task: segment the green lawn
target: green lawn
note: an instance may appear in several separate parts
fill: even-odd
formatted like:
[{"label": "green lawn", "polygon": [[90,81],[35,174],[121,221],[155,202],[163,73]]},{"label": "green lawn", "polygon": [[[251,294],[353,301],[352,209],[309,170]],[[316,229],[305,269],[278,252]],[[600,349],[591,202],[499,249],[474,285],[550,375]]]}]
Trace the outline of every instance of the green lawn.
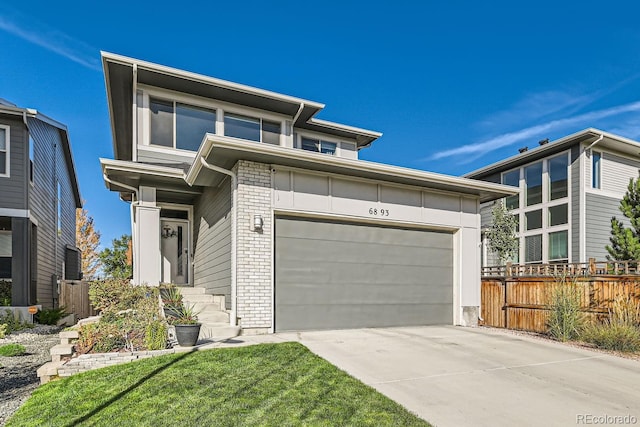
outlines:
[{"label": "green lawn", "polygon": [[282,343],[203,351],[164,356],[93,371],[49,383],[39,388],[6,426],[52,425],[57,426],[93,425],[162,426],[323,425],[378,426],[428,426],[429,424],[418,418],[399,405],[314,354],[298,343]]}]

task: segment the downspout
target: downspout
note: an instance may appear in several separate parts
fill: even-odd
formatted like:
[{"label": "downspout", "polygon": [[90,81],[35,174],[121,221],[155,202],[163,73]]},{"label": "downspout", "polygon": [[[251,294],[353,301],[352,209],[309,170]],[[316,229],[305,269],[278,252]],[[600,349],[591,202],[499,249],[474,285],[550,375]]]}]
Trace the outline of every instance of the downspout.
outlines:
[{"label": "downspout", "polygon": [[591,149],[598,143],[604,139],[604,135],[600,133],[600,136],[586,148],[584,149],[585,157],[585,163],[580,165],[580,179],[579,212],[579,233],[580,231],[578,262],[586,262],[586,194],[584,190],[586,183],[584,182],[585,178],[585,169],[587,166],[586,158],[587,154],[591,155]]},{"label": "downspout", "polygon": [[231,313],[230,318],[231,326],[237,326],[237,255],[236,253],[237,247],[237,175],[232,171],[210,164],[202,157],[200,157],[200,162],[205,168],[227,175],[231,177],[232,201],[231,241]]}]

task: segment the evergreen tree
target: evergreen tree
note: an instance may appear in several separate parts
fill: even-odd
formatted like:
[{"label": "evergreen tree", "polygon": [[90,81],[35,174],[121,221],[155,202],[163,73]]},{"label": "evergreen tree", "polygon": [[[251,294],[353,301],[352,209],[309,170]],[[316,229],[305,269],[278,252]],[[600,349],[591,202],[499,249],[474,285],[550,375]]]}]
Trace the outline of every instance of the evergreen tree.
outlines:
[{"label": "evergreen tree", "polygon": [[99,247],[101,234],[95,229],[93,217],[89,216],[87,210],[82,208],[76,210],[76,244],[81,253],[82,271],[85,279],[92,279],[96,277],[101,265],[98,247]]},{"label": "evergreen tree", "polygon": [[100,258],[103,265],[103,270],[106,275],[113,278],[122,279],[126,279],[131,278],[133,274],[130,259],[129,250],[129,246],[131,239],[131,235],[123,235],[118,239],[113,239],[112,244],[112,248],[105,248],[100,254]]},{"label": "evergreen tree", "polygon": [[610,239],[611,245],[606,247],[608,254],[607,259],[620,261],[627,260],[640,260],[640,176],[637,180],[630,179],[627,191],[620,203],[619,209],[625,217],[629,219],[631,227],[625,227],[623,223],[614,216],[611,220],[611,235]]},{"label": "evergreen tree", "polygon": [[515,216],[511,214],[504,204],[503,200],[494,205],[492,212],[492,224],[488,232],[488,245],[489,249],[496,253],[500,259],[500,262],[503,263],[512,258],[517,254],[519,247],[519,242],[516,233],[517,220]]}]

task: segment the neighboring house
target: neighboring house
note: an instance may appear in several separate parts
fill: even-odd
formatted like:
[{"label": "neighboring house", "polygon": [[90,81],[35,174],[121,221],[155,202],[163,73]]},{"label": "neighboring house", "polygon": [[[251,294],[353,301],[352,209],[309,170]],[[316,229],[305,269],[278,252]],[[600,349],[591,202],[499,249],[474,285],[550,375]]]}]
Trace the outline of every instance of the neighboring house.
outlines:
[{"label": "neighboring house", "polygon": [[516,193],[505,186],[358,160],[358,151],[369,146],[381,135],[376,132],[316,119],[322,104],[103,52],[103,62],[114,143],[115,160],[101,159],[106,186],[131,202],[134,283],[156,285],[162,282],[206,288],[207,293],[224,296],[232,325],[240,325],[246,333],[262,333],[274,331],[433,324],[476,324],[480,302],[479,249],[480,239],[479,203]]},{"label": "neighboring house", "polygon": [[76,208],[81,207],[81,199],[66,126],[32,109],[20,108],[4,100],[0,100],[0,280],[11,281],[12,306],[25,306],[35,304],[51,307],[58,305],[58,280],[63,278],[78,279],[80,266],[75,237]]},{"label": "neighboring house", "polygon": [[[619,210],[620,202],[627,189],[630,179],[637,178],[640,165],[640,143],[620,136],[590,128],[552,142],[543,140],[538,147],[464,175],[468,178],[515,186],[520,189],[520,194],[505,199],[506,206],[519,218],[520,253],[511,261],[518,263],[586,262],[591,258],[601,261],[606,259],[611,229],[611,219],[614,215],[629,226],[629,222]],[[499,259],[487,249],[486,240],[483,240],[483,266],[498,265]],[[491,210],[494,202],[483,204],[481,209],[483,230],[491,225]]]}]

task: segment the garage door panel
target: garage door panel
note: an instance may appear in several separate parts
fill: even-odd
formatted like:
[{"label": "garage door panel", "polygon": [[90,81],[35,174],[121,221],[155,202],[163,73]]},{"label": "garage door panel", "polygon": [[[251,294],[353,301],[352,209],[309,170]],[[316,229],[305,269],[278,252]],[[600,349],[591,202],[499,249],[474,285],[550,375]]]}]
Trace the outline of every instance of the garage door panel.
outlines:
[{"label": "garage door panel", "polygon": [[427,230],[400,229],[374,225],[327,222],[305,219],[277,218],[275,230],[275,330],[298,330],[441,324],[451,324],[453,315],[453,234]]},{"label": "garage door panel", "polygon": [[[432,260],[431,264],[440,264],[448,267],[452,267],[451,248],[432,247],[409,245],[386,244],[380,242],[370,243],[304,239],[294,238],[279,239],[287,243],[286,259],[292,261],[296,260],[303,264],[311,263],[317,260],[319,252],[323,254],[322,260],[326,262],[337,262],[356,263],[361,264],[365,258],[367,263],[374,264],[399,265],[413,265],[425,259]],[[277,254],[275,261],[279,261]]]},{"label": "garage door panel", "polygon": [[[350,328],[409,326],[440,324],[444,322],[452,323],[451,305],[429,304],[401,304],[395,305],[389,304],[367,305],[338,305],[334,304],[320,306],[314,305],[296,305],[283,307],[276,320],[276,324],[295,325],[294,329],[301,330],[326,329],[344,329],[346,324]],[[322,325],[321,329],[317,325]]]}]

